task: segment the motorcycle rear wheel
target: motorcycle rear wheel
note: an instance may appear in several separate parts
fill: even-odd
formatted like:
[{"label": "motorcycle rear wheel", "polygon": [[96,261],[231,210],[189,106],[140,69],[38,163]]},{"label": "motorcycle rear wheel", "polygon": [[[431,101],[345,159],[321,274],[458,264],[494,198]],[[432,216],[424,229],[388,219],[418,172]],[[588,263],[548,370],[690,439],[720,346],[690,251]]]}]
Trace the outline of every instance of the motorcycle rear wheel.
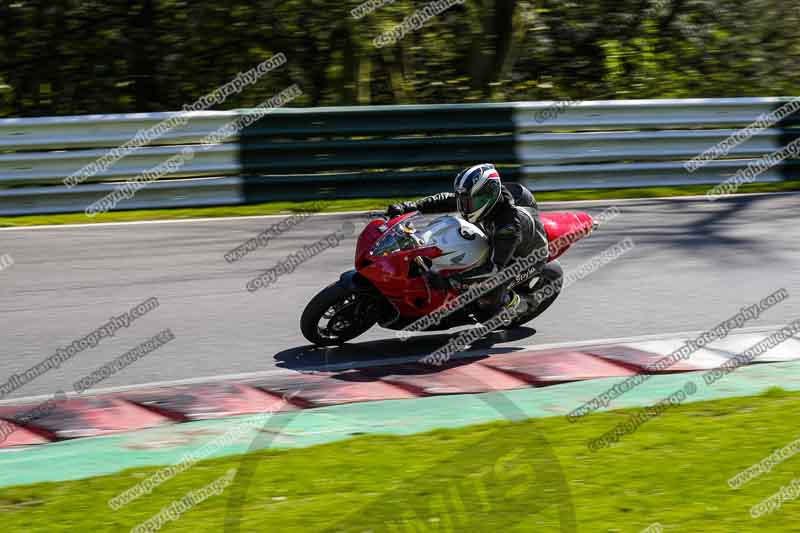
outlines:
[{"label": "motorcycle rear wheel", "polygon": [[[367,293],[353,291],[337,281],[324,289],[313,298],[307,305],[301,316],[301,332],[308,341],[319,346],[331,346],[340,345],[362,334],[371,328],[377,321],[377,314],[375,310],[376,300]],[[321,327],[320,323],[327,320],[327,324]]]}]

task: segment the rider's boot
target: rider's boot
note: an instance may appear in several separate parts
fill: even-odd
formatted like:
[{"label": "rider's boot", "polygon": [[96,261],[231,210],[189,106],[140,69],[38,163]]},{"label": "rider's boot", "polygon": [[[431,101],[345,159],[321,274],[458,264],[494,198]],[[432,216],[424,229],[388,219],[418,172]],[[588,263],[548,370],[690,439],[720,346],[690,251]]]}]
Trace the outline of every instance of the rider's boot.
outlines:
[{"label": "rider's boot", "polygon": [[502,309],[510,312],[512,317],[518,316],[526,311],[528,307],[527,301],[519,296],[514,290],[509,290],[505,297],[505,301]]}]

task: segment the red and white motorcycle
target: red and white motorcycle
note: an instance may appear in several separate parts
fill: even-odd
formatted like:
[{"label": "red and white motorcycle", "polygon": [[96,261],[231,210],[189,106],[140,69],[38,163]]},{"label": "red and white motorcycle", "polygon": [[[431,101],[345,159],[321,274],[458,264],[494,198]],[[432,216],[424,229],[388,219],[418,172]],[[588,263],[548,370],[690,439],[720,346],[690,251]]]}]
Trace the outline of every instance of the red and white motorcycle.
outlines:
[{"label": "red and white motorcycle", "polygon": [[[381,219],[372,220],[361,233],[357,241],[354,269],[342,274],[338,280],[321,291],[308,303],[301,317],[301,330],[306,339],[316,345],[325,346],[342,344],[364,333],[376,324],[391,330],[403,330],[426,321],[419,320],[442,309],[445,304],[457,298],[464,291],[451,287],[440,289],[431,287],[425,274],[428,270],[444,278],[477,268],[490,260],[491,250],[488,238],[481,229],[457,216],[447,215],[429,220],[417,211],[387,220]],[[540,214],[549,242],[545,267],[537,273],[535,269],[516,269],[511,287],[527,304],[506,328],[518,327],[537,317],[551,305],[560,293],[563,279],[563,270],[556,260],[576,241],[590,234],[595,227],[591,216],[582,212],[553,212]],[[474,300],[427,325],[421,331],[443,330],[477,323]]]}]

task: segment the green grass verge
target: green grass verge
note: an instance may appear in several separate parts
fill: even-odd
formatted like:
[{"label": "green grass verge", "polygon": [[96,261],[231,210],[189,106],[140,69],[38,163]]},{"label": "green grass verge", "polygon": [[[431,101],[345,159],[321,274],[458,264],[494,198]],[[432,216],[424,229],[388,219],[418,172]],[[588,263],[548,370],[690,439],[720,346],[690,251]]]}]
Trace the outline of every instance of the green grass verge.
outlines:
[{"label": "green grass verge", "polygon": [[[109,509],[106,502],[157,469],[135,469],[115,475],[70,482],[40,484],[0,490],[0,509],[6,531],[128,531],[190,491],[202,488],[235,467],[243,477],[242,457],[249,457],[257,465],[242,505],[242,531],[330,532],[560,531],[558,514],[571,501],[579,532],[638,532],[657,521],[667,531],[718,533],[800,531],[800,502],[785,501],[779,510],[758,519],[751,519],[748,509],[792,481],[800,458],[791,458],[735,491],[728,487],[727,480],[800,436],[794,425],[800,416],[800,394],[773,389],[760,396],[688,404],[673,408],[611,447],[592,454],[585,444],[627,417],[632,409],[593,415],[573,424],[562,417],[511,423],[498,423],[403,437],[369,436],[311,448],[265,452],[201,462],[116,512]],[[172,532],[222,531],[229,496],[241,490],[236,481],[221,495],[211,497],[163,528]],[[558,460],[569,494],[558,486],[559,473],[540,442],[544,435]]]},{"label": "green grass verge", "polygon": [[[0,227],[118,222],[240,216],[259,215],[271,215],[295,212],[310,208],[313,202],[272,202],[268,203],[240,206],[231,206],[120,211],[105,213],[90,218],[81,213],[8,217],[0,217]],[[581,190],[546,192],[538,192],[535,197],[540,201],[565,201],[664,197],[673,196],[703,195],[710,187],[705,184],[696,186]],[[374,198],[332,200],[322,212],[383,210],[393,202],[418,198],[418,196],[399,199]],[[786,181],[786,182],[763,184],[743,184],[737,193],[800,191],[800,181]]]}]

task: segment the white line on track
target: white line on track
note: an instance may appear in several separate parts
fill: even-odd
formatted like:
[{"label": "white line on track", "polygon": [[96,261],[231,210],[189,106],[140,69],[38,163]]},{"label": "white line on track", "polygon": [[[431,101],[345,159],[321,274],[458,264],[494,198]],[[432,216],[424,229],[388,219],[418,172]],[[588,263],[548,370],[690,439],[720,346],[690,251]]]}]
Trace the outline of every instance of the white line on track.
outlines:
[{"label": "white line on track", "polygon": [[[420,361],[427,353],[417,355],[367,360],[303,367],[292,370],[281,368],[263,371],[153,382],[106,388],[92,389],[90,394],[79,395],[83,397],[119,393],[148,389],[166,388],[198,384],[210,384],[227,381],[236,381],[245,382],[278,375],[285,376],[296,375],[300,372],[338,372],[351,369],[412,363]],[[535,351],[608,345],[668,339],[688,339],[702,333],[707,330],[644,335],[628,337],[586,340],[512,347],[513,352],[492,353],[492,349],[471,350],[458,353],[451,358],[454,360],[472,358],[483,355],[512,356],[519,351]],[[52,394],[0,400],[0,405],[37,403],[53,398]],[[782,328],[785,324],[775,325],[755,326],[736,330],[731,335],[751,333],[770,332]],[[78,397],[78,393],[66,392],[68,398]],[[413,337],[424,337],[424,333]]]},{"label": "white line on track", "polygon": [[[155,224],[197,223],[206,222],[225,222],[258,219],[266,220],[286,217],[296,213],[287,212],[283,214],[271,215],[251,215],[160,220],[74,224],[2,227],[0,231],[15,231],[72,228],[82,228],[120,226]],[[599,206],[640,203],[656,203],[663,200],[678,201],[689,201],[706,200],[705,195],[688,196],[615,199],[589,200],[575,200],[559,202],[539,202],[539,206],[556,209],[569,205],[580,206]],[[784,192],[760,193],[746,193],[731,195],[731,199],[744,197],[800,195],[800,193],[792,191]],[[359,216],[373,211],[351,211],[316,213],[313,217],[347,216]],[[713,203],[709,202],[708,206],[718,205],[718,201]]]},{"label": "white line on track", "polygon": [[[0,231],[31,230],[71,228],[84,228],[118,226],[128,226],[158,224],[194,223],[203,222],[225,222],[241,220],[260,219],[269,219],[284,218],[298,213],[286,212],[288,213],[273,215],[253,215],[222,217],[188,218],[184,219],[154,220],[119,222],[89,223],[83,224],[70,224],[48,225],[3,227]],[[353,216],[366,214],[371,211],[349,211],[345,212],[337,212],[315,213],[313,217],[326,216]]]}]

